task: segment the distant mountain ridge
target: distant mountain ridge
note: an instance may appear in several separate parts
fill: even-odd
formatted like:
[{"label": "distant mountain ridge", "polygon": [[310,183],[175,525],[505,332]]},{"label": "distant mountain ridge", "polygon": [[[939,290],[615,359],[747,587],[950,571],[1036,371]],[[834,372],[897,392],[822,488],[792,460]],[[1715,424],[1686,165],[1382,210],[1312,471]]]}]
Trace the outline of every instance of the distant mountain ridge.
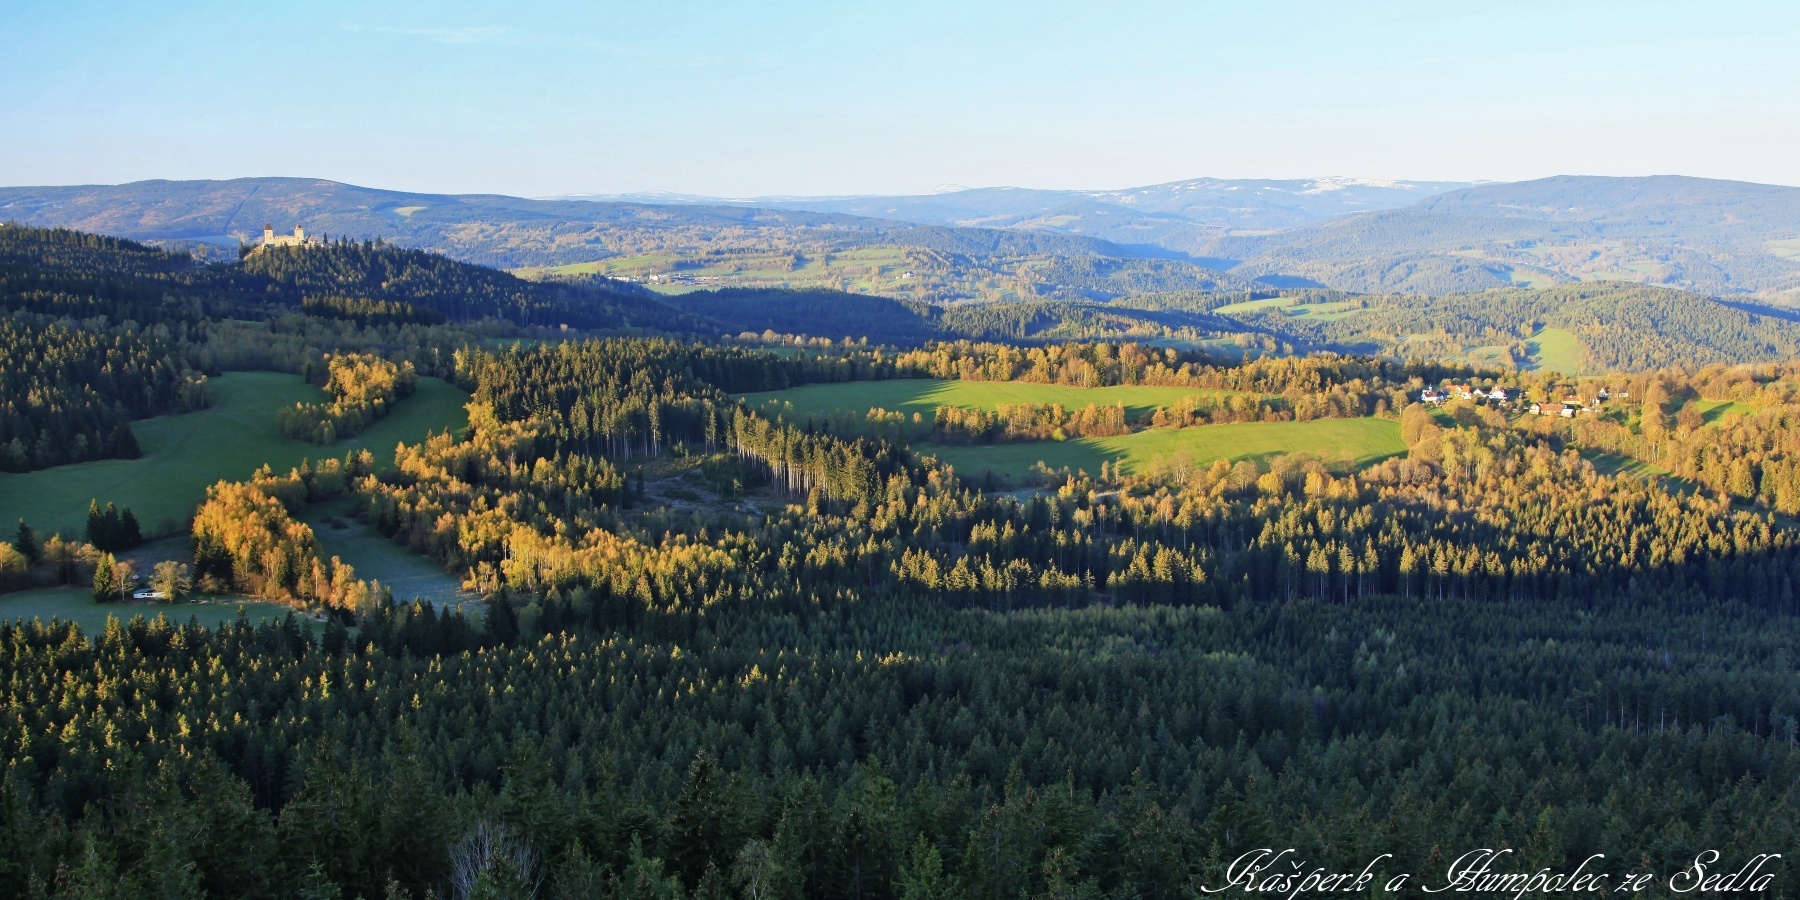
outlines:
[{"label": "distant mountain ridge", "polygon": [[[896,247],[900,255],[856,270],[808,268],[823,279],[794,285],[865,291],[931,302],[1048,298],[1102,300],[1139,291],[1319,286],[1356,292],[1444,294],[1587,281],[1628,281],[1780,303],[1800,303],[1800,188],[1675,176],[1638,177],[1560,176],[1527,182],[1472,184],[1339,178],[1284,180],[1197,179],[1114,191],[973,188],[906,196],[724,199],[660,193],[556,199],[407,193],[301,178],[137,182],[128,185],[0,188],[0,217],[159,242],[205,242],[224,247],[256,239],[264,223],[358,237],[378,235],[468,261],[512,269],[564,267],[630,259],[629,274],[687,270],[729,273],[757,270],[754,286],[780,285],[783,273],[859,248]],[[1071,282],[1063,258],[1123,260],[1101,284],[1086,274]]]},{"label": "distant mountain ridge", "polygon": [[1197,254],[1220,258],[1222,268],[1248,278],[1282,277],[1362,292],[1453,293],[1526,285],[1542,286],[1579,281],[1635,281],[1718,295],[1750,295],[1793,302],[1800,299],[1800,188],[1677,176],[1631,178],[1561,176],[1532,181],[1481,185],[1435,195],[1409,207],[1332,220],[1268,235],[1222,235],[1195,249]]},{"label": "distant mountain ridge", "polygon": [[1432,195],[1469,186],[1461,182],[1417,182],[1339,177],[1287,180],[1202,178],[1115,190],[1054,190],[1008,187],[967,188],[909,195],[865,195],[810,197],[776,196],[737,199],[657,192],[609,195],[578,195],[553,199],[644,203],[668,205],[720,205],[833,213],[962,227],[1035,228],[1088,235],[1127,245],[1152,245],[1182,251],[1222,230],[1273,230],[1308,224],[1352,213],[1398,208]]}]

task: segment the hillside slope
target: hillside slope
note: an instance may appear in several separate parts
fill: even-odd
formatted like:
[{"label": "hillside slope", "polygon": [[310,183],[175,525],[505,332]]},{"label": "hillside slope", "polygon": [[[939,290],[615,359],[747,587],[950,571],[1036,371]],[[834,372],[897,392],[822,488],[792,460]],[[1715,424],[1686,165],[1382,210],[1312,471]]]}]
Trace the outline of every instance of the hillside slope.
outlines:
[{"label": "hillside slope", "polygon": [[1747,304],[1732,304],[1688,292],[1621,282],[1564,285],[1542,290],[1513,288],[1431,297],[1411,295],[1347,296],[1285,299],[1239,304],[1215,310],[1215,316],[1279,335],[1299,347],[1491,363],[1569,371],[1646,371],[1664,367],[1780,361],[1800,357],[1800,319],[1784,311]]},{"label": "hillside slope", "polygon": [[[72,228],[184,248],[211,247],[233,252],[239,243],[259,241],[265,223],[284,233],[299,223],[312,233],[363,239],[377,237],[474,263],[507,269],[581,267],[587,272],[646,280],[673,273],[694,273],[722,286],[854,289],[936,302],[1033,299],[1051,295],[1080,300],[1121,295],[1130,288],[1065,284],[1045,275],[1069,257],[1121,260],[1110,269],[1129,269],[1147,253],[1086,235],[1031,229],[1002,230],[884,220],[832,213],[720,206],[525,199],[492,195],[434,195],[381,190],[314,179],[254,178],[225,181],[154,181],[112,186],[0,188],[0,216],[28,224]],[[1245,283],[1187,261],[1173,260],[1160,268],[1175,279],[1155,283],[1160,290],[1188,290],[1202,284],[1236,290]],[[877,260],[857,259],[836,270],[811,264],[858,252]],[[1171,256],[1170,251],[1151,247],[1150,256]]]},{"label": "hillside slope", "polygon": [[1280,278],[1354,291],[1458,292],[1519,284],[1546,285],[1570,281],[1626,280],[1722,295],[1757,295],[1795,300],[1800,292],[1800,188],[1671,176],[1628,178],[1565,176],[1521,183],[1483,185],[1440,194],[1403,209],[1349,217],[1268,235],[1218,235],[1195,252],[1224,259],[1230,272],[1254,278]]}]

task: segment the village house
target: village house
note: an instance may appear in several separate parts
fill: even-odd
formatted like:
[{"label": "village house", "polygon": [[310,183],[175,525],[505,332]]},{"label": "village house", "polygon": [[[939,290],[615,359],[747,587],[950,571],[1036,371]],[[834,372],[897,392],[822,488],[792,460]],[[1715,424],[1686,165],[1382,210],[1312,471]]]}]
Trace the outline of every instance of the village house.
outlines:
[{"label": "village house", "polygon": [[1436,388],[1428,387],[1421,392],[1420,397],[1421,402],[1436,405],[1440,405],[1445,401],[1446,397],[1444,393]]},{"label": "village house", "polygon": [[1472,399],[1474,395],[1472,388],[1466,384],[1456,385],[1453,389],[1455,396],[1461,399]]},{"label": "village house", "polygon": [[1511,395],[1508,389],[1501,387],[1496,387],[1486,395],[1489,399],[1496,403],[1505,404],[1511,401]]}]

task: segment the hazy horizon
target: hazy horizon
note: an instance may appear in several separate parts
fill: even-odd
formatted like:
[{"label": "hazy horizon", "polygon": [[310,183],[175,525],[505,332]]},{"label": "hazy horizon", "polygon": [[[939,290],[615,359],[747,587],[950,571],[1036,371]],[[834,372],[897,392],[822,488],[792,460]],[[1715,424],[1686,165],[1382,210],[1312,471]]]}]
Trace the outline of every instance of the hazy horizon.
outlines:
[{"label": "hazy horizon", "polygon": [[[1380,179],[1341,175],[1277,177],[1246,176],[1228,177],[1201,175],[1153,183],[1071,186],[942,184],[931,188],[885,192],[859,191],[825,194],[769,194],[727,193],[707,194],[657,188],[629,191],[571,191],[531,194],[496,191],[464,191],[423,188],[406,188],[313,175],[251,174],[226,177],[171,178],[149,177],[126,181],[24,182],[4,184],[0,187],[33,187],[56,188],[122,186],[135,183],[285,179],[332,182],[356,188],[426,195],[495,195],[531,200],[587,200],[602,201],[614,198],[662,196],[730,202],[805,200],[844,200],[864,198],[937,196],[966,191],[1020,190],[1060,192],[1107,192],[1195,181],[1340,182],[1348,184],[1377,184],[1408,185],[1457,183],[1469,187],[1516,182],[1499,179]],[[1559,177],[1637,178],[1682,177],[1738,182],[1775,187],[1800,187],[1800,184],[1740,179],[1716,179],[1673,171],[1638,175],[1613,175],[1601,173],[1557,173],[1519,182]]]}]

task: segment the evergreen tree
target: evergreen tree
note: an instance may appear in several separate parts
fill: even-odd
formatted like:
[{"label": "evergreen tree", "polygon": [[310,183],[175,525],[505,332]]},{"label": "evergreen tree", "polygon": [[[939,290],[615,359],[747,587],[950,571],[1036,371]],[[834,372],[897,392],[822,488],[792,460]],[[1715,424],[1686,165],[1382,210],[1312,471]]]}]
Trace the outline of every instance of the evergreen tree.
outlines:
[{"label": "evergreen tree", "polygon": [[111,548],[111,534],[108,529],[97,500],[91,499],[89,508],[87,512],[85,530],[85,542],[98,549],[105,550]]},{"label": "evergreen tree", "polygon": [[124,459],[136,459],[142,454],[132,429],[127,421],[120,419],[113,432],[111,439],[112,454],[115,458]]},{"label": "evergreen tree", "polygon": [[500,645],[511,644],[519,635],[519,626],[518,619],[505,590],[503,590],[485,602],[486,617],[486,631],[493,642]]},{"label": "evergreen tree", "polygon": [[97,561],[92,586],[92,595],[95,601],[101,603],[110,603],[118,598],[120,587],[117,581],[114,559],[111,554],[102,554]]},{"label": "evergreen tree", "polygon": [[125,549],[138,545],[144,541],[139,523],[131,508],[127,507],[120,512],[117,536],[118,549]]},{"label": "evergreen tree", "polygon": [[14,549],[32,565],[36,565],[42,558],[42,550],[36,538],[35,533],[22,517],[18,522],[18,526],[13,542]]}]

